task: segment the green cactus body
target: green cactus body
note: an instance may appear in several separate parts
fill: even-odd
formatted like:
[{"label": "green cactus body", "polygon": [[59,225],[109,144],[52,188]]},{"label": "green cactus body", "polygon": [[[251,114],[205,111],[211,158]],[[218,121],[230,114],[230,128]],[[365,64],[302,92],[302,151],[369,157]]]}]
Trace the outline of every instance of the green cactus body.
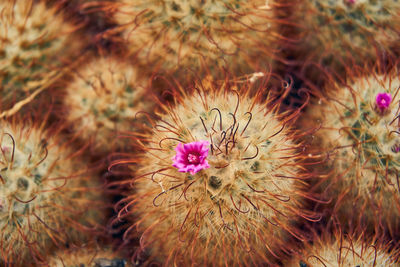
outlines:
[{"label": "green cactus body", "polygon": [[82,137],[86,141],[91,139],[94,149],[99,152],[108,151],[114,148],[121,148],[124,143],[124,139],[116,139],[117,131],[132,131],[132,123],[135,119],[135,115],[140,111],[149,111],[152,107],[152,102],[147,98],[146,84],[146,80],[136,67],[120,61],[118,58],[110,58],[102,58],[96,59],[84,66],[79,70],[72,83],[67,86],[64,100],[64,104],[68,110],[67,120],[71,123],[76,132],[80,132]]},{"label": "green cactus body", "polygon": [[316,50],[317,57],[319,61],[326,65],[336,67],[339,63],[343,68],[343,62],[350,62],[354,61],[359,64],[363,63],[367,60],[374,60],[376,57],[376,50],[385,50],[388,52],[400,39],[399,32],[399,23],[400,1],[394,0],[384,0],[380,1],[372,0],[328,0],[324,1],[312,0],[308,0],[302,5],[298,5],[301,11],[298,15],[303,19],[309,31],[308,36],[303,43],[309,48]]},{"label": "green cactus body", "polygon": [[240,0],[222,0],[218,1],[212,0],[201,1],[195,0],[175,0],[171,1],[159,0],[120,0],[114,18],[124,31],[123,35],[128,41],[133,53],[137,54],[143,64],[160,64],[164,69],[175,70],[180,67],[189,68],[198,71],[203,64],[215,71],[222,65],[232,70],[233,66],[244,72],[248,71],[248,66],[252,64],[257,65],[257,58],[259,64],[266,64],[271,63],[272,48],[270,44],[274,29],[271,25],[272,17],[271,11],[265,8],[265,0],[244,1]]},{"label": "green cactus body", "polygon": [[[22,126],[17,123],[10,123],[6,121],[1,121],[0,138],[1,153],[0,158],[0,221],[1,251],[0,263],[28,266],[42,262],[44,254],[49,251],[52,243],[65,242],[68,236],[78,235],[79,226],[101,221],[102,216],[95,212],[87,213],[89,206],[95,203],[100,203],[98,194],[94,193],[97,183],[77,158],[71,157],[72,153],[67,147],[63,146],[55,136],[51,137],[40,128],[34,125]],[[79,233],[80,238],[86,235]]]},{"label": "green cactus body", "polygon": [[348,237],[333,236],[329,237],[326,233],[323,238],[317,237],[312,244],[305,244],[305,248],[297,255],[290,260],[285,262],[283,266],[292,267],[315,267],[319,266],[332,267],[353,267],[382,266],[393,267],[400,266],[398,249],[389,249],[387,243],[377,242],[369,242],[358,239],[353,239],[347,236]]},{"label": "green cactus body", "polygon": [[[329,194],[340,199],[335,208],[338,212],[341,223],[347,224],[352,222],[363,227],[374,228],[379,231],[382,226],[391,233],[398,231],[400,212],[400,199],[398,183],[398,173],[400,169],[399,139],[398,100],[399,95],[397,93],[400,81],[395,74],[391,73],[384,76],[377,74],[356,79],[348,88],[328,88],[334,91],[339,90],[335,97],[323,99],[316,105],[310,107],[309,115],[321,123],[322,128],[317,135],[319,142],[319,151],[330,154],[334,161],[333,168],[335,168],[335,185],[331,187]],[[390,93],[393,98],[387,110],[382,111],[377,107],[376,98],[379,93]],[[352,213],[357,210],[357,217]],[[304,117],[310,120],[310,116]]]},{"label": "green cactus body", "polygon": [[[290,233],[300,238],[292,223],[302,217],[310,216],[302,207],[304,181],[307,177],[301,166],[302,156],[298,152],[300,145],[294,143],[295,135],[276,113],[244,93],[240,95],[231,90],[213,89],[210,84],[205,83],[198,87],[206,89],[191,96],[184,96],[174,108],[163,107],[165,113],[159,114],[161,119],[148,136],[149,144],[141,147],[147,153],[134,155],[140,166],[133,180],[135,191],[125,201],[129,203],[126,207],[132,214],[135,222],[125,235],[129,236],[130,232],[135,225],[142,231],[141,248],[149,248],[153,257],[163,261],[167,265],[173,262],[178,265],[187,266],[191,264],[223,266],[257,265],[262,262],[273,264],[279,254],[284,248],[289,249],[285,243]],[[210,167],[193,174],[182,172],[171,165],[178,144],[196,142],[204,139],[210,143],[210,150],[207,159]],[[125,208],[120,215],[124,214]]]},{"label": "green cactus body", "polygon": [[54,7],[47,7],[44,1],[22,0],[5,0],[0,3],[0,45],[0,110],[10,108],[16,101],[20,101],[32,94],[34,90],[42,86],[45,86],[48,81],[59,73],[62,66],[67,62],[73,59],[68,57],[78,53],[82,45],[82,41],[74,36],[73,33],[76,28],[73,24],[66,22],[59,10]]}]

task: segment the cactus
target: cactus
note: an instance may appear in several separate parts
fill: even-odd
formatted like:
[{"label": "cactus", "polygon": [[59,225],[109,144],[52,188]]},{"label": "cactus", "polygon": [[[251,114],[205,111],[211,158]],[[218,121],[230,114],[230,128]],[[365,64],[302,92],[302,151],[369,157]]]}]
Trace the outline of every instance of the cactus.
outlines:
[{"label": "cactus", "polygon": [[72,62],[72,55],[77,54],[82,46],[82,41],[72,34],[76,30],[77,26],[72,23],[67,23],[57,6],[47,7],[44,1],[22,0],[5,0],[0,3],[0,46],[0,109],[8,109],[16,102],[21,101],[35,94],[35,90],[39,88],[48,86],[60,75],[61,69],[67,61]]},{"label": "cactus", "polygon": [[102,221],[103,215],[99,215],[100,208],[92,209],[93,205],[98,205],[102,203],[98,194],[100,188],[93,175],[80,161],[77,152],[70,151],[68,142],[62,142],[62,138],[43,130],[43,125],[38,125],[24,120],[25,124],[21,126],[21,118],[0,122],[0,145],[1,149],[0,162],[0,234],[1,238],[0,249],[0,264],[16,266],[29,266],[43,262],[45,253],[49,252],[53,245],[68,241],[70,242],[78,238],[82,240],[85,235],[82,231],[88,232],[87,226],[94,226]]},{"label": "cactus", "polygon": [[[400,214],[400,202],[398,173],[400,169],[399,144],[399,113],[398,91],[400,82],[397,69],[385,74],[370,73],[350,81],[348,85],[342,87],[336,84],[332,84],[326,88],[335,93],[320,99],[319,103],[311,106],[304,120],[319,122],[323,128],[316,135],[318,141],[314,144],[318,151],[329,155],[333,169],[332,179],[333,183],[323,190],[337,200],[335,207],[340,223],[355,226],[362,230],[366,227],[371,231],[375,230],[377,234],[382,230],[391,234],[398,234]],[[357,214],[353,214],[356,209]]]},{"label": "cactus", "polygon": [[334,267],[357,266],[390,266],[392,267],[400,265],[399,257],[400,253],[399,249],[393,248],[393,244],[387,242],[383,242],[379,240],[371,241],[362,240],[362,236],[357,238],[347,235],[341,235],[335,234],[332,236],[326,233],[321,237],[317,237],[313,242],[313,244],[305,244],[305,248],[297,255],[290,260],[284,263],[284,266],[291,267],[306,267],[319,266]]},{"label": "cactus", "polygon": [[88,245],[75,247],[67,249],[63,249],[59,250],[53,255],[49,256],[48,262],[49,266],[56,267],[67,267],[71,266],[88,267],[127,267],[132,266],[124,259],[119,256],[119,253],[112,251],[112,249],[106,247],[102,248],[97,245],[90,244]]},{"label": "cactus", "polygon": [[219,1],[209,0],[204,1],[192,0],[173,0],[169,1],[157,0],[119,0],[113,17],[122,30],[124,38],[128,41],[132,53],[138,56],[143,64],[154,64],[159,65],[166,70],[176,70],[180,67],[191,68],[195,71],[201,70],[200,66],[215,66],[214,71],[219,71],[221,66],[244,73],[249,71],[249,65],[255,67],[259,65],[271,63],[271,58],[274,54],[270,39],[277,37],[273,24],[272,13],[265,5],[265,0],[254,0],[250,1],[236,0],[223,0]]},{"label": "cactus", "polygon": [[134,171],[132,183],[136,189],[122,202],[128,204],[120,211],[119,218],[131,217],[132,226],[125,232],[125,237],[137,237],[138,233],[131,233],[136,226],[141,232],[140,249],[149,249],[153,259],[163,260],[166,266],[171,263],[186,267],[191,264],[223,266],[256,265],[262,263],[273,264],[280,253],[291,250],[285,242],[292,235],[302,240],[302,234],[294,226],[294,222],[302,217],[310,219],[314,215],[306,211],[303,207],[305,181],[309,176],[302,167],[301,144],[295,144],[296,133],[288,127],[295,114],[276,114],[279,104],[272,105],[272,101],[258,103],[260,97],[249,97],[246,86],[240,87],[240,95],[232,85],[213,86],[207,78],[198,86],[199,90],[195,93],[181,97],[174,109],[165,105],[161,107],[164,112],[159,114],[160,118],[146,138],[149,143],[140,147],[144,152],[133,155],[132,162],[138,162],[139,166]]},{"label": "cactus", "polygon": [[[399,31],[399,22],[400,2],[396,0],[384,0],[380,1],[372,0],[329,0],[325,1],[311,0],[305,0],[298,4],[296,22],[302,25],[306,30],[306,36],[302,45],[294,49],[302,49],[303,52],[312,50],[312,53],[305,52],[308,59],[311,57],[319,63],[331,67],[336,71],[343,71],[343,67],[350,63],[365,64],[366,62],[373,63],[377,58],[377,51],[388,53],[396,51],[396,44],[400,40]],[[318,75],[317,72],[312,75]]]},{"label": "cactus", "polygon": [[91,140],[95,151],[100,152],[109,151],[116,147],[121,148],[126,139],[120,138],[115,138],[117,131],[125,131],[132,130],[131,125],[137,113],[142,110],[149,111],[152,107],[152,102],[146,97],[146,80],[136,67],[120,61],[119,59],[111,57],[95,59],[80,69],[75,76],[73,82],[67,86],[64,100],[64,104],[67,110],[67,119],[75,130],[80,133],[83,140]]}]

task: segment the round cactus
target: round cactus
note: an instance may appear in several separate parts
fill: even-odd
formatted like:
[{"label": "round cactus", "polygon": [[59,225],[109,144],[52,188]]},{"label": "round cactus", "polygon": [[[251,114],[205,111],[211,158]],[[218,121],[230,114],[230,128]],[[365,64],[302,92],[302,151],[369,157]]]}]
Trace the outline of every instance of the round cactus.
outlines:
[{"label": "round cactus", "polygon": [[47,7],[44,1],[22,0],[5,0],[0,2],[0,13],[1,11],[0,23],[0,109],[9,109],[16,101],[20,101],[32,95],[37,88],[47,86],[57,77],[60,72],[61,67],[72,60],[71,56],[78,53],[82,45],[81,39],[74,37],[73,32],[76,30],[77,26],[71,23],[66,22],[63,15],[57,7]]},{"label": "round cactus", "polygon": [[[394,49],[400,38],[399,31],[400,20],[398,15],[400,11],[400,2],[395,0],[385,0],[381,1],[371,0],[330,0],[326,1],[310,0],[306,0],[296,5],[297,9],[296,23],[300,23],[306,31],[306,35],[303,44],[294,49],[304,49],[302,53],[323,65],[333,67],[335,71],[342,70],[349,62],[360,64],[368,62],[372,63],[377,57],[377,51],[383,51],[388,52]],[[304,53],[311,50],[314,51],[311,53]]]},{"label": "round cactus", "polygon": [[305,116],[304,120],[313,121],[321,124],[322,128],[317,134],[317,151],[327,153],[332,160],[333,174],[332,184],[324,190],[337,200],[335,207],[339,221],[343,224],[353,224],[353,226],[359,226],[361,231],[364,227],[378,231],[385,230],[392,234],[399,231],[400,213],[399,174],[400,167],[399,140],[399,98],[398,91],[400,82],[397,70],[383,75],[371,74],[356,79],[348,85],[342,87],[332,84],[328,89],[336,95],[323,98],[316,104],[309,107],[309,116]]},{"label": "round cactus", "polygon": [[[233,66],[241,71],[246,72],[249,65],[255,66],[271,63],[271,57],[273,53],[270,39],[277,37],[272,21],[273,16],[271,10],[265,6],[265,0],[254,0],[250,1],[236,0],[207,1],[189,0],[176,0],[172,1],[154,0],[119,0],[114,15],[114,19],[123,31],[123,36],[129,43],[132,53],[138,56],[142,64],[155,64],[169,70],[175,70],[179,67],[191,68],[197,72],[203,66],[223,66],[232,70]],[[220,70],[218,67],[213,70]]]},{"label": "round cactus", "polygon": [[79,239],[83,238],[83,232],[88,232],[87,226],[93,226],[102,220],[103,215],[99,214],[98,209],[91,209],[93,205],[101,203],[98,194],[100,187],[94,177],[78,159],[75,153],[69,149],[69,144],[59,137],[52,136],[50,132],[44,131],[42,126],[29,123],[25,121],[25,125],[15,122],[1,121],[0,136],[0,235],[1,239],[0,248],[0,263],[18,266],[24,262],[25,266],[44,261],[44,254],[48,252],[52,245],[65,242],[70,238],[72,242],[79,232]]},{"label": "round cactus", "polygon": [[295,144],[296,133],[288,127],[289,121],[295,116],[287,114],[277,115],[275,108],[266,108],[272,102],[258,103],[259,98],[247,96],[245,85],[239,92],[228,86],[214,87],[207,80],[197,87],[204,88],[193,95],[186,95],[180,98],[175,108],[163,106],[164,113],[160,113],[160,120],[154,123],[154,127],[147,137],[148,144],[140,146],[144,153],[134,155],[133,162],[138,162],[139,166],[134,172],[132,183],[135,189],[125,200],[128,204],[120,211],[119,218],[128,217],[130,213],[132,225],[124,235],[136,237],[139,233],[131,233],[136,226],[142,234],[140,240],[140,249],[149,249],[154,259],[163,260],[167,265],[172,262],[178,265],[202,264],[235,266],[239,265],[267,263],[273,264],[282,252],[291,250],[284,242],[292,235],[300,239],[302,235],[292,224],[301,217],[309,218],[313,216],[303,208],[303,196],[307,196],[303,189],[306,180],[309,176],[302,167],[303,157],[300,152],[301,144]]},{"label": "round cactus", "polygon": [[97,246],[93,245],[86,245],[79,247],[75,247],[67,249],[58,250],[55,255],[51,255],[48,260],[49,266],[56,267],[74,266],[87,267],[127,267],[131,266],[125,259],[120,257],[119,253],[113,251],[109,248],[101,248]]},{"label": "round cactus", "polygon": [[116,58],[111,57],[95,59],[80,69],[75,76],[73,82],[66,87],[66,95],[63,99],[67,112],[67,119],[84,140],[91,140],[94,148],[97,152],[109,151],[116,146],[121,147],[126,139],[116,138],[116,132],[132,130],[132,123],[137,113],[142,110],[149,111],[152,107],[152,103],[147,97],[146,84],[146,80],[136,67],[122,62]]},{"label": "round cactus", "polygon": [[399,259],[400,253],[398,249],[391,248],[389,243],[384,243],[376,241],[372,242],[365,241],[360,238],[353,238],[349,236],[328,236],[326,233],[323,238],[318,238],[311,244],[306,244],[304,250],[287,262],[284,263],[284,266],[291,267],[300,267],[323,266],[330,267],[365,266],[399,266],[400,263]]}]

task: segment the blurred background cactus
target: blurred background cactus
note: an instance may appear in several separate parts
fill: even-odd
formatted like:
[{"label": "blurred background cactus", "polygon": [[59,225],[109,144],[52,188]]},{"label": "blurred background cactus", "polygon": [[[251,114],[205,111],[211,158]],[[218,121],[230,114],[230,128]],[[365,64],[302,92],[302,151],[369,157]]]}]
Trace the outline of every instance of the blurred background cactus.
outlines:
[{"label": "blurred background cactus", "polygon": [[249,71],[249,67],[258,68],[272,63],[272,59],[277,49],[273,47],[271,40],[277,37],[273,16],[270,8],[266,6],[264,0],[243,1],[239,0],[206,1],[188,0],[167,1],[153,0],[149,1],[135,0],[119,0],[115,5],[114,19],[123,33],[123,38],[128,42],[131,53],[135,55],[142,64],[149,64],[160,67],[165,71],[174,71],[189,68],[196,72],[206,67],[215,74],[223,67],[243,74]]},{"label": "blurred background cactus", "polygon": [[56,5],[50,6],[45,1],[23,0],[5,0],[0,2],[0,66],[0,109],[5,110],[10,108],[17,102],[22,101],[36,95],[40,91],[51,85],[63,72],[63,68],[72,62],[75,56],[81,54],[83,49],[82,37],[78,37],[74,34],[79,25],[71,21],[67,21],[62,11]]},{"label": "blurred background cactus", "polygon": [[140,111],[151,111],[153,105],[148,93],[152,94],[147,88],[147,73],[136,66],[131,65],[116,57],[103,57],[94,59],[80,68],[76,69],[72,82],[66,87],[64,96],[62,96],[66,113],[65,117],[72,127],[75,133],[79,133],[82,140],[90,143],[95,153],[100,153],[109,152],[116,149],[121,149],[127,143],[128,139],[124,138],[118,138],[117,135],[122,135],[123,132],[134,131],[134,127],[132,123],[137,115]]},{"label": "blurred background cactus", "polygon": [[349,65],[373,65],[378,60],[385,60],[398,57],[400,51],[397,44],[400,39],[400,2],[396,0],[343,0],[333,1],[303,0],[299,1],[291,0],[289,2],[297,2],[292,5],[292,15],[289,19],[296,26],[299,42],[290,45],[291,55],[294,63],[300,67],[300,76],[313,82],[319,84],[323,81],[321,73],[326,67],[331,74],[336,73],[340,77],[345,75],[344,69]]}]

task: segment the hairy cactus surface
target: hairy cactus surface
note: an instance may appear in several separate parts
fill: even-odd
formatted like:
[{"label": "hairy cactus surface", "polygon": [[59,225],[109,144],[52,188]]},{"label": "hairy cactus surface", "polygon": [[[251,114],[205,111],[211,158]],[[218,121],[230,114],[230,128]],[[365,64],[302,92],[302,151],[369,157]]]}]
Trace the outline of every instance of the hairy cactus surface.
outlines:
[{"label": "hairy cactus surface", "polygon": [[82,46],[82,41],[74,36],[73,34],[77,26],[72,23],[67,22],[61,12],[56,6],[52,7],[47,7],[45,1],[21,0],[5,0],[0,2],[0,110],[10,108],[16,101],[20,101],[32,95],[37,88],[48,85],[60,72],[61,67],[73,59],[68,57],[78,52]]},{"label": "hairy cactus surface", "polygon": [[337,200],[335,207],[341,224],[352,224],[364,228],[387,231],[392,234],[398,233],[400,218],[399,172],[400,168],[399,145],[399,98],[398,91],[400,82],[397,70],[383,75],[370,73],[361,78],[357,78],[350,82],[348,86],[341,87],[332,83],[328,90],[336,93],[320,99],[318,104],[310,106],[309,113],[305,120],[314,121],[322,126],[321,130],[316,134],[318,140],[316,143],[318,151],[328,155],[333,161],[332,185],[323,190]]},{"label": "hairy cactus surface", "polygon": [[72,82],[66,87],[66,95],[63,99],[67,112],[67,119],[75,130],[75,132],[79,132],[83,140],[88,141],[89,139],[97,152],[108,151],[114,148],[121,147],[126,139],[116,138],[117,132],[132,130],[132,123],[135,119],[135,115],[140,111],[149,111],[152,107],[152,102],[147,98],[148,92],[146,89],[146,80],[143,74],[137,67],[120,61],[119,59],[111,57],[94,59],[88,64],[79,69]]},{"label": "hairy cactus surface", "polygon": [[302,46],[309,52],[311,48],[313,53],[306,53],[308,57],[315,57],[319,63],[336,68],[345,66],[348,62],[355,62],[359,64],[375,60],[377,56],[376,51],[384,51],[387,53],[396,46],[400,38],[399,31],[400,19],[399,15],[400,9],[400,2],[393,0],[384,0],[380,1],[372,0],[329,0],[325,1],[311,0],[306,0],[298,4],[298,13],[296,17],[299,21],[297,22],[304,26],[307,32]]},{"label": "hairy cactus surface", "polygon": [[242,71],[246,71],[249,65],[267,64],[271,62],[272,48],[270,39],[277,37],[272,21],[272,11],[265,4],[265,0],[253,0],[249,1],[237,0],[223,0],[219,1],[209,0],[204,1],[192,0],[173,0],[169,1],[157,0],[119,0],[113,17],[123,30],[123,36],[129,43],[130,48],[144,64],[160,64],[162,68],[175,70],[179,67],[191,68],[197,72],[202,65],[227,67],[231,70],[235,67]]},{"label": "hairy cactus surface", "polygon": [[[153,259],[161,260],[166,265],[174,263],[184,266],[192,264],[221,266],[256,265],[263,263],[273,264],[283,250],[290,251],[290,247],[285,242],[291,234],[302,240],[301,234],[292,224],[301,217],[308,218],[313,216],[302,207],[305,180],[309,177],[304,171],[301,164],[304,157],[300,152],[301,144],[295,143],[296,133],[288,127],[295,114],[288,114],[277,115],[276,110],[277,106],[267,108],[267,103],[260,104],[258,97],[250,97],[246,92],[245,86],[238,92],[233,87],[213,86],[207,79],[197,88],[203,88],[193,94],[181,97],[175,107],[164,106],[158,122],[154,122],[154,127],[147,137],[148,144],[140,146],[144,153],[133,155],[132,162],[138,162],[139,166],[131,182],[135,189],[124,201],[126,205],[119,213],[120,218],[131,216],[132,226],[126,231],[125,236],[136,236],[141,232],[140,249],[149,249]],[[137,227],[139,233],[132,232]]]},{"label": "hairy cactus surface", "polygon": [[0,123],[0,220],[0,266],[29,266],[38,264],[43,262],[45,253],[49,252],[52,245],[66,242],[68,238],[77,238],[78,234],[80,239],[90,230],[86,226],[94,226],[102,221],[103,215],[99,215],[100,208],[93,209],[94,205],[101,204],[99,194],[101,187],[96,181],[95,177],[79,160],[76,152],[71,151],[67,142],[62,143],[63,139],[43,130],[43,126],[30,123],[22,124],[17,121],[2,121]]},{"label": "hairy cactus surface", "polygon": [[76,266],[83,267],[127,267],[132,266],[128,261],[121,257],[117,252],[113,252],[111,248],[101,248],[97,246],[89,244],[84,246],[58,250],[55,254],[48,258],[48,262],[49,266],[56,267]]},{"label": "hairy cactus surface", "polygon": [[362,240],[361,238],[353,238],[347,235],[342,237],[337,235],[331,236],[324,234],[324,237],[319,237],[311,244],[305,244],[305,248],[297,255],[290,260],[284,263],[284,266],[291,267],[310,267],[323,266],[330,267],[365,266],[384,266],[391,267],[400,266],[399,256],[400,254],[399,250],[391,248],[391,243],[375,241],[374,242]]}]

